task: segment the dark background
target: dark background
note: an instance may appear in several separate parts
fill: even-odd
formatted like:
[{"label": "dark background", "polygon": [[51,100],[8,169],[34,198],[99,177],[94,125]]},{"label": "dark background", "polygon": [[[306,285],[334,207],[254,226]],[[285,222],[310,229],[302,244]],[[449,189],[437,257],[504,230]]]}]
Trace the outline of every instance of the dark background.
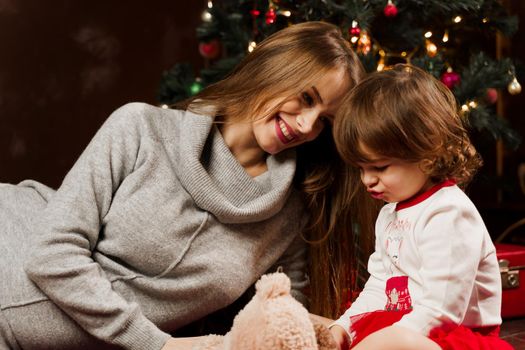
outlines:
[{"label": "dark background", "polygon": [[157,104],[156,95],[162,73],[176,62],[187,61],[202,65],[195,29],[201,21],[201,14],[207,3],[203,0],[153,0],[149,1],[129,0],[56,0],[36,1],[0,0],[0,182],[16,183],[27,178],[35,179],[56,188],[96,131],[112,111],[127,102],[138,101]]},{"label": "dark background", "polygon": [[[29,177],[56,188],[96,131],[111,112],[127,102],[137,101],[158,104],[156,97],[162,73],[178,62],[190,62],[198,69],[205,64],[199,53],[195,29],[201,22],[201,14],[208,2],[204,0],[152,0],[148,1],[130,0],[89,1],[85,0],[54,0],[38,1],[0,0],[0,182],[16,183]],[[506,226],[525,215],[525,196],[518,185],[517,166],[525,160],[525,141],[518,150],[498,149],[493,142],[486,141],[482,149],[487,175],[503,175],[502,181],[506,189],[502,191],[496,181],[475,181],[469,193],[480,209],[493,235],[497,236]],[[520,29],[512,38],[494,46],[503,56],[515,57],[525,63],[525,2],[517,0],[505,1],[511,13],[520,16]],[[525,92],[511,97],[506,91],[500,91],[500,110],[513,127],[525,138]],[[520,81],[525,90],[525,76]]]}]

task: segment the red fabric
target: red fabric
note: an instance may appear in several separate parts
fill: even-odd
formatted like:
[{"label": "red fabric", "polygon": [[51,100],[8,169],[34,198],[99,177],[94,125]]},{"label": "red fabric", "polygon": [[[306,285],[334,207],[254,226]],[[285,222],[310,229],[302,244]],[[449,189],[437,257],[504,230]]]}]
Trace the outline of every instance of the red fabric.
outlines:
[{"label": "red fabric", "polygon": [[352,335],[352,347],[356,346],[360,342],[367,336],[379,330],[389,326],[398,321],[406,314],[412,310],[392,311],[385,311],[381,310],[357,315],[350,318],[351,324],[351,328],[350,332]]},{"label": "red fabric", "polygon": [[435,185],[428,190],[422,193],[410,198],[400,202],[396,203],[396,211],[411,207],[422,202],[431,196],[436,192],[442,188],[452,186],[456,184],[455,180],[450,179]]},{"label": "red fabric", "polygon": [[[499,338],[499,326],[489,327],[471,328],[451,324],[433,329],[429,334],[429,338],[435,342],[444,350],[512,350],[514,349],[510,344]],[[394,311],[385,311],[381,310],[357,315],[350,318],[351,326],[350,332],[353,340],[350,348],[355,346],[369,335],[383,328],[390,326],[401,319],[406,314],[410,313],[412,310]]]},{"label": "red fabric", "polygon": [[458,326],[452,325],[433,329],[429,334],[429,338],[436,342],[444,350],[512,350],[514,349],[510,344],[499,338],[499,326],[495,327],[488,327],[473,329],[463,326]]}]

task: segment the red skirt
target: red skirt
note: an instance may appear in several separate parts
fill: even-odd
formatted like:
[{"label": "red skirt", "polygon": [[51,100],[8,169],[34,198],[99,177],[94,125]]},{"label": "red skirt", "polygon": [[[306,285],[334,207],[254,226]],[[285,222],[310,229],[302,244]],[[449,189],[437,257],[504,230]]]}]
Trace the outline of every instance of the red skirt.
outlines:
[{"label": "red skirt", "polygon": [[[499,326],[490,327],[472,328],[460,325],[444,325],[434,329],[430,332],[428,337],[439,345],[442,349],[447,350],[514,350],[511,345],[499,338]],[[351,348],[358,344],[368,335],[389,326],[398,321],[412,310],[404,311],[377,311],[358,315],[351,317],[351,328],[350,332],[353,339]]]}]

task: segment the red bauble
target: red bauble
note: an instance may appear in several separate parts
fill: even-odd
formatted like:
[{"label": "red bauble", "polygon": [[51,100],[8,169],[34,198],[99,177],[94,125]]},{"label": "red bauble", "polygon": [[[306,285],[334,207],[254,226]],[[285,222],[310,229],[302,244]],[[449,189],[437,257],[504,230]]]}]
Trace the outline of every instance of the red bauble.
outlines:
[{"label": "red bauble", "polygon": [[486,92],[485,99],[488,102],[486,103],[492,104],[496,103],[498,99],[498,92],[496,89],[492,88],[488,88]]},{"label": "red bauble", "polygon": [[201,42],[199,45],[199,53],[205,58],[212,59],[217,58],[220,52],[221,46],[219,41],[215,39],[208,42]]},{"label": "red bauble", "polygon": [[460,83],[460,77],[458,73],[451,71],[446,71],[441,77],[441,82],[445,85],[450,89],[451,89]]},{"label": "red bauble", "polygon": [[357,27],[351,27],[349,30],[350,35],[353,36],[359,36],[361,32],[361,29],[360,28],[356,26]]},{"label": "red bauble", "polygon": [[270,8],[266,13],[265,15],[266,19],[266,24],[271,24],[275,22],[277,15],[274,9],[272,8]]},{"label": "red bauble", "polygon": [[384,15],[387,17],[393,17],[397,16],[398,12],[396,5],[389,1],[389,3],[385,6],[384,11]]},{"label": "red bauble", "polygon": [[255,18],[259,16],[260,15],[260,11],[256,9],[254,9],[250,11],[250,14],[253,15],[251,16]]}]

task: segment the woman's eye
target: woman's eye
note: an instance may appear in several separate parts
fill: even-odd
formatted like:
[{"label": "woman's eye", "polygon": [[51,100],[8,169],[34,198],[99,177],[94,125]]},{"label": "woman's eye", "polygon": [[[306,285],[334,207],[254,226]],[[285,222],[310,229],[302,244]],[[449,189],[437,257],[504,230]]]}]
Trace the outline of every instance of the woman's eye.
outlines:
[{"label": "woman's eye", "polygon": [[314,100],[307,92],[303,92],[302,94],[302,98],[306,105],[310,107],[313,106],[314,102]]}]

